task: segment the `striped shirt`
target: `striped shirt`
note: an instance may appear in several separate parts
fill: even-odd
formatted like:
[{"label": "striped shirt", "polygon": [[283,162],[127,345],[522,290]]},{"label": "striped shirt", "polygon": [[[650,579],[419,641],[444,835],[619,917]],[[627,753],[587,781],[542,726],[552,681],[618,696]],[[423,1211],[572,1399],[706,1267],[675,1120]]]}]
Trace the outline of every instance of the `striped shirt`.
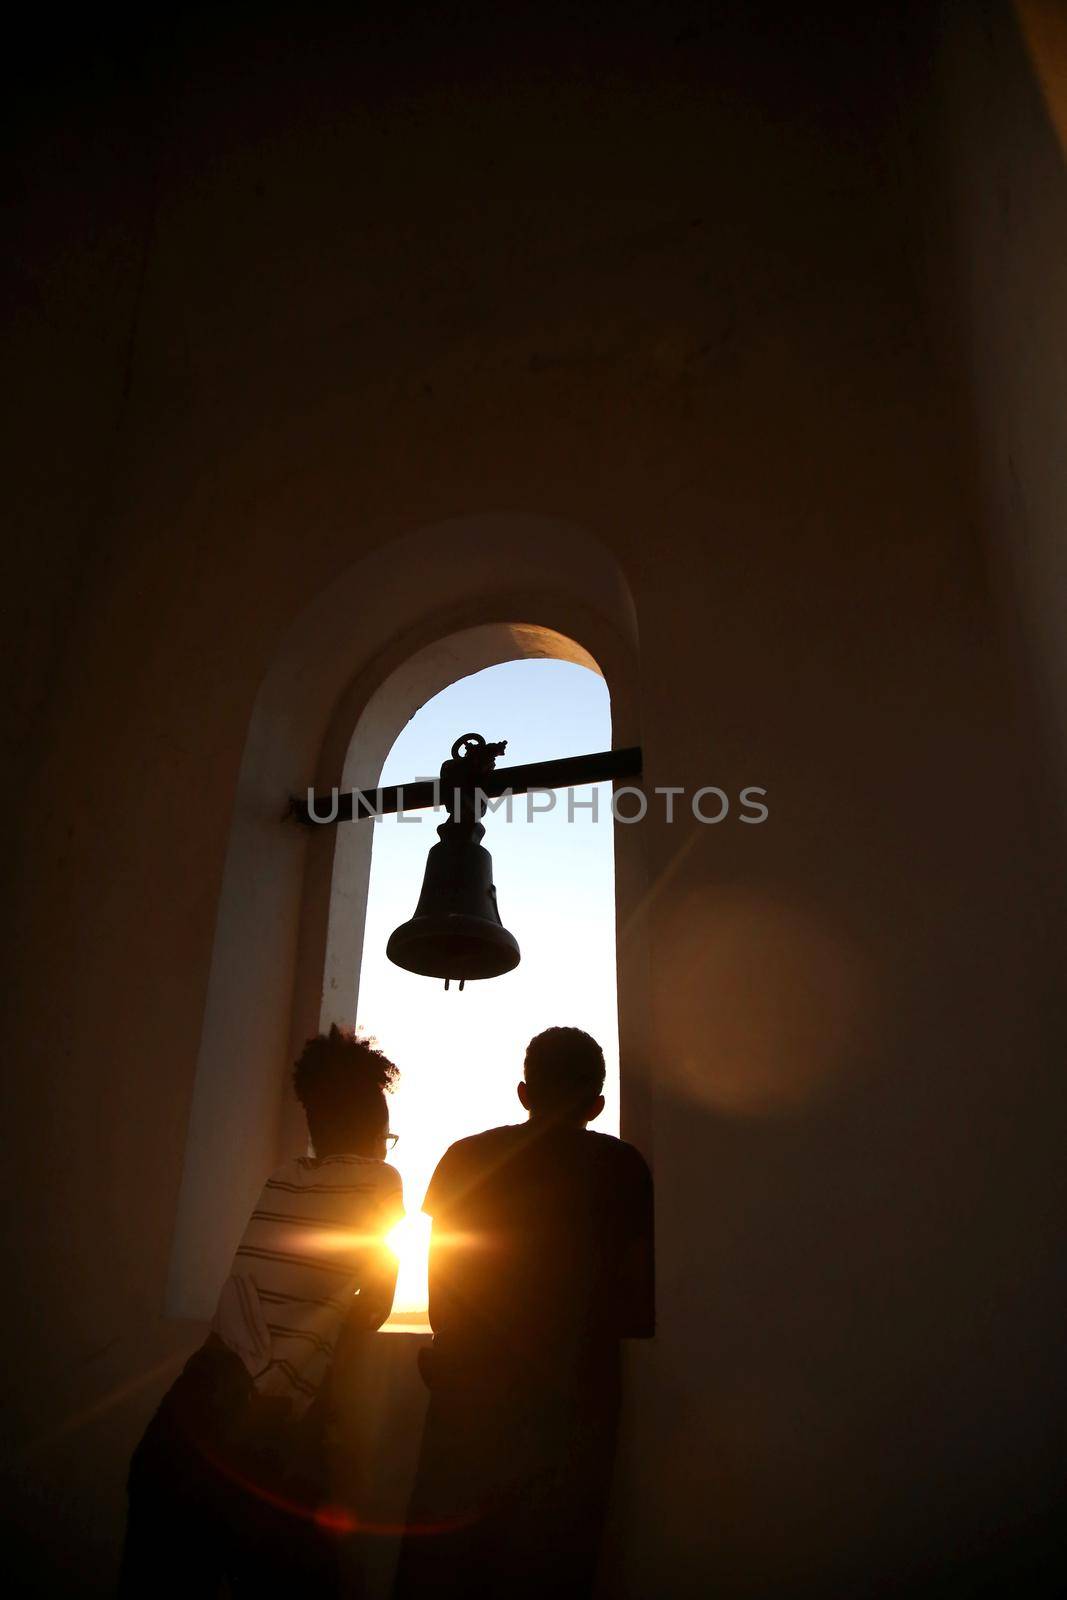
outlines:
[{"label": "striped shirt", "polygon": [[353,1155],[338,1155],[322,1158],[298,1157],[275,1171],[266,1184],[247,1225],[219,1299],[212,1330],[242,1359],[260,1393],[290,1398],[297,1414],[308,1407],[327,1373],[341,1327],[364,1278],[369,1256],[403,1213],[402,1185],[398,1171],[380,1160]]}]

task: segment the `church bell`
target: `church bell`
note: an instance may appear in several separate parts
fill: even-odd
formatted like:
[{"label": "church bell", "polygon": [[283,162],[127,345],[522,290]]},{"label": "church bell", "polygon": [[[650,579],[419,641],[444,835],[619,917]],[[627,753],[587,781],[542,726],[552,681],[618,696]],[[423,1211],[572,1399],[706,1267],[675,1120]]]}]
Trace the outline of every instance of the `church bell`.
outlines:
[{"label": "church bell", "polygon": [[514,969],[521,959],[517,939],[503,926],[497,906],[491,854],[480,844],[486,830],[479,819],[485,804],[475,793],[474,784],[492,765],[504,744],[488,747],[479,735],[466,735],[453,746],[453,759],[441,768],[442,786],[451,784],[451,817],[437,829],[439,842],[429,851],[421,894],[412,919],[393,930],[385,951],[391,962],[415,974],[458,981],[494,978]]}]

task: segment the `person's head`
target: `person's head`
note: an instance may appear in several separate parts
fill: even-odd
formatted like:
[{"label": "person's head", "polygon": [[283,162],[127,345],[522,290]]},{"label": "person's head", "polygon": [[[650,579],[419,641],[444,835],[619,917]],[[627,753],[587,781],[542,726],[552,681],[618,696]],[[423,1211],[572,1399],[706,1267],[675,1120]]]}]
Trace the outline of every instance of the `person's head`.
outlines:
[{"label": "person's head", "polygon": [[531,1116],[582,1126],[598,1117],[604,1106],[605,1061],[601,1048],[590,1035],[574,1027],[553,1027],[534,1037],[527,1047],[524,1064],[524,1079],[518,1086],[519,1100]]},{"label": "person's head", "polygon": [[389,1116],[386,1094],[395,1084],[399,1070],[371,1041],[333,1024],[328,1033],[308,1040],[293,1070],[294,1091],[305,1111],[312,1143],[318,1156],[333,1154],[355,1154],[385,1159]]}]

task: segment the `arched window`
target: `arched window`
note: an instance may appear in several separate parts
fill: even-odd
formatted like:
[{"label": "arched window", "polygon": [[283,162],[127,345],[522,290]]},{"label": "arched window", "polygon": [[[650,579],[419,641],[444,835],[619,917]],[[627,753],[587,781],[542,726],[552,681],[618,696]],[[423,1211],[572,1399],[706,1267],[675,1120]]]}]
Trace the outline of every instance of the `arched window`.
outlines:
[{"label": "arched window", "polygon": [[[187,1122],[165,1295],[166,1314],[200,1321],[210,1317],[236,1242],[266,1174],[307,1136],[290,1084],[292,1062],[306,1039],[334,1020],[374,1022],[357,1004],[374,826],[360,823],[310,830],[282,819],[287,796],[317,789],[377,786],[386,757],[413,714],[442,689],[498,663],[558,664],[602,671],[611,692],[611,737],[591,741],[603,747],[639,744],[638,640],[633,601],[616,558],[590,533],[564,521],[515,513],[485,513],[427,525],[375,547],[334,578],[296,614],[263,669],[233,790],[214,798],[229,820],[224,860],[220,857],[215,934],[204,981],[201,1035],[187,1084]],[[614,830],[622,1133],[649,1153],[651,1140],[647,917],[651,898],[639,827]],[[497,868],[505,917],[515,920],[512,880],[501,857]],[[412,854],[411,914],[425,856],[421,844]],[[512,740],[517,761],[521,729],[477,730]],[[566,754],[566,744],[554,739],[546,754]],[[486,843],[499,854],[495,827]]]},{"label": "arched window", "polygon": [[[454,1139],[525,1117],[516,1096],[525,1045],[533,1035],[552,1025],[580,1026],[600,1041],[606,1061],[605,1110],[596,1126],[606,1132],[619,1132],[614,869],[610,783],[517,797],[486,817],[485,846],[492,853],[501,919],[519,940],[523,959],[512,974],[445,992],[442,982],[406,973],[387,960],[385,946],[391,929],[412,916],[441,809],[357,824],[373,830],[371,873],[355,1019],[401,1067],[402,1079],[392,1098],[391,1123],[400,1136],[392,1159],[403,1175],[409,1219],[395,1234],[401,1269],[391,1327],[422,1327],[425,1319],[427,1221],[418,1210],[436,1161]],[[470,729],[509,743],[501,766],[574,755],[610,747],[611,723],[607,685],[597,671],[570,661],[531,659],[499,664],[456,681],[421,707],[392,746],[381,775],[383,785],[435,774],[455,738]]]}]

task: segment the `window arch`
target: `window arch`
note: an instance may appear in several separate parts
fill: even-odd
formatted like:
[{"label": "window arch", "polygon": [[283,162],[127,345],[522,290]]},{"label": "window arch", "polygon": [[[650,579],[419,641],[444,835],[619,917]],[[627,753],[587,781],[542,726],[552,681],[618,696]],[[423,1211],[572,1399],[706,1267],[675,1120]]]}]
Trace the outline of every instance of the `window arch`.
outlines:
[{"label": "window arch", "polygon": [[[334,785],[373,787],[397,733],[418,706],[449,681],[499,661],[543,655],[597,665],[609,685],[615,745],[639,744],[636,620],[625,580],[610,552],[586,531],[555,519],[490,513],[441,523],[389,541],[346,570],[299,614],[284,637],[257,693],[236,786],[191,1103],[165,1310],[173,1316],[207,1319],[262,1176],[304,1136],[299,1111],[287,1085],[290,1065],[298,1048],[345,999],[340,972],[358,972],[371,843],[362,825],[310,830],[279,822],[286,795]],[[650,1143],[644,865],[638,828],[615,829],[623,1132],[648,1151]]]}]

